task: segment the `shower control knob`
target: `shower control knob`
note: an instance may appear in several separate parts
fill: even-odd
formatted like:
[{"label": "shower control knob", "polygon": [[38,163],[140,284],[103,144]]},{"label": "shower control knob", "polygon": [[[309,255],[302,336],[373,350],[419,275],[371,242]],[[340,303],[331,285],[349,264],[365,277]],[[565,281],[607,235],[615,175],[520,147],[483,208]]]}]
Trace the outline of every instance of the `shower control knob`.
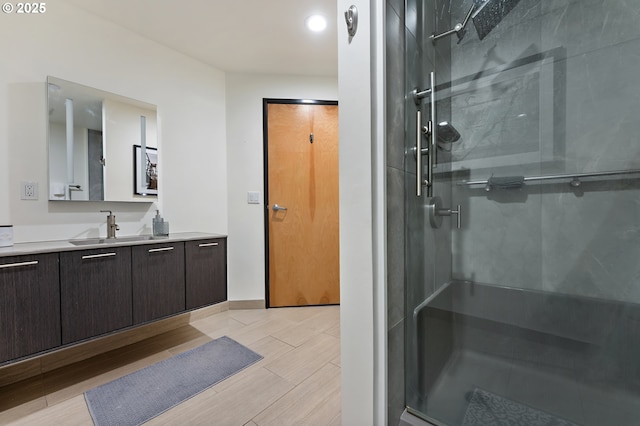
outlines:
[{"label": "shower control knob", "polygon": [[439,228],[441,225],[443,216],[456,216],[456,225],[457,229],[461,229],[461,216],[462,210],[460,205],[458,205],[456,210],[449,208],[442,208],[442,201],[440,197],[434,196],[428,201],[427,208],[432,228]]}]

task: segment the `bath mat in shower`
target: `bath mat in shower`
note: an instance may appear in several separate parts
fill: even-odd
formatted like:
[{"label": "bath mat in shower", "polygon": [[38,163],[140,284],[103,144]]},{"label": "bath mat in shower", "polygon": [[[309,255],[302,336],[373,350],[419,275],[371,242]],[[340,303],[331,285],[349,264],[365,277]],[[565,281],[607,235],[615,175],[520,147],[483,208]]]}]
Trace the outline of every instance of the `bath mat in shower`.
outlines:
[{"label": "bath mat in shower", "polygon": [[482,389],[476,388],[473,392],[461,426],[573,426],[579,425],[544,412],[497,395]]},{"label": "bath mat in shower", "polygon": [[231,339],[225,336],[220,338],[90,390],[84,394],[90,413],[96,426],[127,426],[140,425],[260,360],[262,356]]}]

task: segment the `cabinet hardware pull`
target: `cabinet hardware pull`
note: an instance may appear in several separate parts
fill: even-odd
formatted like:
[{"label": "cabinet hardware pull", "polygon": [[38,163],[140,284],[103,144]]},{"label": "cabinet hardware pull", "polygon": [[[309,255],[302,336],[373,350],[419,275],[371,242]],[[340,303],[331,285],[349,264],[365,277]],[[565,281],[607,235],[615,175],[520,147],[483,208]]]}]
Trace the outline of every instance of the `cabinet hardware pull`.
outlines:
[{"label": "cabinet hardware pull", "polygon": [[115,252],[110,252],[112,253],[107,253],[92,255],[88,255],[82,256],[83,261],[84,260],[89,259],[101,258],[117,256]]},{"label": "cabinet hardware pull", "polygon": [[161,248],[149,249],[148,251],[149,253],[162,252],[170,251],[174,250],[174,247],[163,247],[165,248]]},{"label": "cabinet hardware pull", "polygon": [[220,244],[216,242],[213,243],[205,243],[199,244],[199,247],[208,247],[217,246]]},{"label": "cabinet hardware pull", "polygon": [[9,268],[19,267],[24,266],[29,266],[38,264],[38,261],[26,261],[28,262],[24,262],[7,264],[0,265],[0,269]]}]

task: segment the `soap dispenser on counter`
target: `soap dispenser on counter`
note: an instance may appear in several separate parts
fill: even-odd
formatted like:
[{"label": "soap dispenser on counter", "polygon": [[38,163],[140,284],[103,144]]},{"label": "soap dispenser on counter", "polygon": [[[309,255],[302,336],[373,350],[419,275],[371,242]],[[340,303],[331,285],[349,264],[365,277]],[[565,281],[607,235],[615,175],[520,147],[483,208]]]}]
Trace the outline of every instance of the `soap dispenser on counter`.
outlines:
[{"label": "soap dispenser on counter", "polygon": [[152,221],[152,231],[154,237],[169,237],[169,223],[164,221],[164,218],[160,217],[159,210],[156,210],[156,214]]}]

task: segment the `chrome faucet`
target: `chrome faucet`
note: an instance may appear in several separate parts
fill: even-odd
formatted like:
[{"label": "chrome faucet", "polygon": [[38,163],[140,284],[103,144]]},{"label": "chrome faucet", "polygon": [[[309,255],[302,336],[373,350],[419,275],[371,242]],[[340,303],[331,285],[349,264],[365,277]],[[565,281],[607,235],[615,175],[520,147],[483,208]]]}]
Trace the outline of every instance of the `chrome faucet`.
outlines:
[{"label": "chrome faucet", "polygon": [[116,224],[115,219],[115,214],[114,216],[111,210],[100,210],[100,212],[108,212],[109,214],[107,217],[107,239],[115,239],[116,237],[116,231],[119,230],[119,226]]}]

